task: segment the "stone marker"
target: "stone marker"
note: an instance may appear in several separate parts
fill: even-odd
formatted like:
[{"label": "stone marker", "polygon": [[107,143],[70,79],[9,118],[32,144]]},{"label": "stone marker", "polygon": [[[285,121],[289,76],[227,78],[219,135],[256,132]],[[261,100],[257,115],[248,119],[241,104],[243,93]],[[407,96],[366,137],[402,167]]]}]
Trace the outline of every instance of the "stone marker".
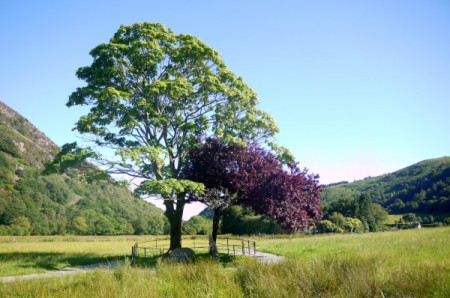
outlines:
[{"label": "stone marker", "polygon": [[188,248],[177,248],[168,252],[168,261],[171,262],[193,262],[195,253],[192,249]]}]

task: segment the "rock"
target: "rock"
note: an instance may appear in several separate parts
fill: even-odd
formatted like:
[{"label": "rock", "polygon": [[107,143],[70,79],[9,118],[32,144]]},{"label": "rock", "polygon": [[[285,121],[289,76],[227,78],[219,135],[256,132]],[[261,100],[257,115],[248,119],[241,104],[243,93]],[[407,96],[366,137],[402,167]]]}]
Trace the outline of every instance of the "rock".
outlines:
[{"label": "rock", "polygon": [[168,252],[168,261],[171,262],[193,262],[195,253],[192,249],[188,248],[177,248]]}]

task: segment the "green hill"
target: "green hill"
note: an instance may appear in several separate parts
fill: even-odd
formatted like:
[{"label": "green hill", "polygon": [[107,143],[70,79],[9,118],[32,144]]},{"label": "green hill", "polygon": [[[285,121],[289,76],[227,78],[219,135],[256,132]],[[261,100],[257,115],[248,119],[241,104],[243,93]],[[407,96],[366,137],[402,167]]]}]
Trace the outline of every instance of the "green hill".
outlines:
[{"label": "green hill", "polygon": [[324,187],[322,195],[322,200],[325,205],[337,200],[346,198],[365,193],[370,194],[373,202],[378,203],[387,209],[390,213],[397,214],[412,212],[413,213],[438,214],[450,213],[450,157],[443,157],[441,158],[426,160],[392,173],[376,177],[373,177],[351,183],[344,183],[336,184]]},{"label": "green hill", "polygon": [[133,196],[129,190],[113,183],[101,182],[90,184],[80,180],[75,173],[68,175],[56,175],[42,176],[41,172],[46,162],[50,160],[60,149],[26,119],[0,101],[0,235],[26,235],[71,234],[94,235],[163,233],[166,222],[161,210],[137,197]]}]

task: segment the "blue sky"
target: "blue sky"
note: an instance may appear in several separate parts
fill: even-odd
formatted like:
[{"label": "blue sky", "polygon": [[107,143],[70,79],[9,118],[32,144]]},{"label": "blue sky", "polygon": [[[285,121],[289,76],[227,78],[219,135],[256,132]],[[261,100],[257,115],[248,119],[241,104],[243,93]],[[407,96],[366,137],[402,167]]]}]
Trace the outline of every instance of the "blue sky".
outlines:
[{"label": "blue sky", "polygon": [[320,175],[322,183],[356,179],[388,173],[425,159],[450,155],[450,0],[411,1],[133,1],[56,1],[1,1],[0,99],[23,115],[59,145],[76,140],[76,135],[70,129],[85,109],[65,107],[69,94],[84,83],[74,76],[77,68],[91,64],[89,51],[97,45],[108,41],[121,24],[127,25],[137,22],[161,22],[178,33],[187,33],[197,36],[220,53],[228,67],[259,94],[260,108],[273,115],[281,130],[277,141],[292,151],[303,166]]}]

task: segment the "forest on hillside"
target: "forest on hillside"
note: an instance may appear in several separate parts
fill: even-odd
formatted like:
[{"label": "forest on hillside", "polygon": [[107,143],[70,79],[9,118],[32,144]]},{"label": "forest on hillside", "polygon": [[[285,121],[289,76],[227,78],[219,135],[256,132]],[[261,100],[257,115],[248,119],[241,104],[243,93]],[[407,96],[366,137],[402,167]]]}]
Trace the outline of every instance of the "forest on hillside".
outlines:
[{"label": "forest on hillside", "polygon": [[417,213],[424,214],[443,214],[450,213],[450,157],[439,158],[423,161],[390,174],[377,177],[373,177],[351,183],[342,183],[325,187],[322,193],[322,201],[325,206],[334,201],[351,198],[357,196],[362,193],[368,193],[374,202],[382,205],[391,214]]},{"label": "forest on hillside", "polygon": [[63,175],[41,175],[44,164],[58,152],[59,148],[41,132],[19,114],[0,102],[0,235],[45,235],[64,234],[87,235],[140,234],[162,234],[167,231],[167,222],[161,210],[135,196],[125,187],[109,182],[102,182],[88,183],[80,179],[75,172]]}]

